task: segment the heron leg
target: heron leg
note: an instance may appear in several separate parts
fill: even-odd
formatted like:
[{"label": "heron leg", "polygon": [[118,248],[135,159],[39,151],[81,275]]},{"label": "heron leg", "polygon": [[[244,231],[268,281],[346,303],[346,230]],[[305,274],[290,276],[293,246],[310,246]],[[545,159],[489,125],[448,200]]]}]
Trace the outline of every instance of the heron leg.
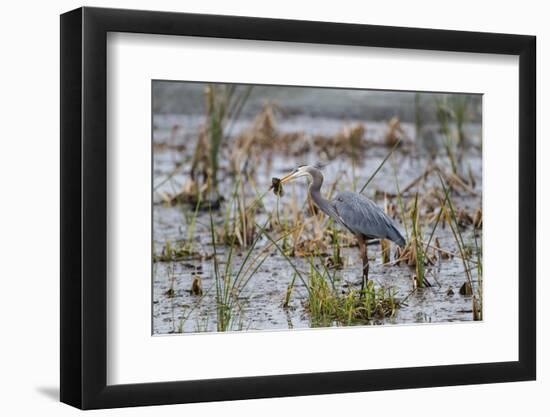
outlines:
[{"label": "heron leg", "polygon": [[367,246],[367,240],[362,237],[358,238],[359,243],[360,255],[361,255],[363,268],[362,269],[361,295],[363,295],[365,289],[369,279],[368,277],[369,273],[369,264]]}]

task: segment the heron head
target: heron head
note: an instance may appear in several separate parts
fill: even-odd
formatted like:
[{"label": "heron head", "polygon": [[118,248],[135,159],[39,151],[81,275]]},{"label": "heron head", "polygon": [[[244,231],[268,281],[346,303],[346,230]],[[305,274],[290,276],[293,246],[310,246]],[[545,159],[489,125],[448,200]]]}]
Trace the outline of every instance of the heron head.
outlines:
[{"label": "heron head", "polygon": [[308,165],[301,165],[290,173],[281,178],[280,183],[283,184],[294,180],[298,178],[306,176],[310,179],[312,178],[312,174],[311,174],[310,170],[312,167]]}]

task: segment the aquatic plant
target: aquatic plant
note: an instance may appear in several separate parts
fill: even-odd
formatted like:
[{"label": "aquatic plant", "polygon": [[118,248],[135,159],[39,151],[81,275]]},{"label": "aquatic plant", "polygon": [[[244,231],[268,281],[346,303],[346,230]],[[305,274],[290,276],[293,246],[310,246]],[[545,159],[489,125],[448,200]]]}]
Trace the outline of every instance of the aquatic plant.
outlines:
[{"label": "aquatic plant", "polygon": [[234,189],[231,196],[231,199],[226,206],[225,220],[223,226],[218,233],[220,239],[224,244],[232,246],[237,245],[241,247],[247,247],[251,245],[257,233],[255,225],[255,218],[256,210],[247,203],[244,183],[239,177],[235,183]]},{"label": "aquatic plant", "polygon": [[251,258],[254,249],[258,241],[258,237],[254,240],[248,249],[237,271],[234,273],[232,263],[234,252],[234,240],[238,237],[233,234],[233,241],[228,246],[227,253],[225,257],[225,267],[222,271],[218,259],[217,242],[212,213],[210,212],[211,243],[213,251],[214,272],[217,326],[217,331],[223,332],[231,329],[235,322],[235,318],[239,319],[239,313],[242,312],[239,300],[239,295],[246,287],[248,283],[255,273],[267,259],[268,254],[259,259],[259,255],[255,258]]},{"label": "aquatic plant", "polygon": [[412,232],[411,239],[415,261],[416,275],[415,274],[416,285],[420,288],[424,286],[425,278],[425,263],[424,249],[422,241],[422,235],[421,226],[419,221],[418,204],[418,191],[415,195],[414,204],[411,215]]},{"label": "aquatic plant", "polygon": [[400,304],[395,297],[395,291],[391,288],[383,286],[377,286],[371,279],[367,284],[362,292],[349,288],[345,292],[337,288],[334,283],[335,279],[327,269],[321,270],[316,268],[311,258],[308,280],[308,297],[304,306],[309,314],[312,327],[339,325],[371,324],[376,320],[381,320],[394,317]]},{"label": "aquatic plant", "polygon": [[[267,220],[264,225],[255,224],[255,227],[259,232],[244,253],[240,253],[242,259],[234,266],[233,257],[235,253],[235,246],[234,242],[226,247],[224,260],[225,268],[221,268],[218,258],[218,247],[212,213],[210,211],[210,224],[213,253],[216,309],[216,325],[218,331],[225,331],[233,329],[235,325],[243,325],[243,311],[241,303],[243,292],[264,263],[269,258],[274,247],[281,251],[278,242],[286,237],[292,231],[273,239],[266,233]],[[269,243],[256,252],[255,250],[262,235],[268,237]]]},{"label": "aquatic plant", "polygon": [[201,206],[201,199],[200,193],[196,202],[195,207],[190,219],[187,215],[187,212],[184,208],[183,211],[187,225],[188,233],[187,239],[184,244],[184,248],[187,252],[192,253],[194,252],[194,237],[196,225],[197,218],[200,206]]},{"label": "aquatic plant", "polygon": [[340,237],[339,239],[340,232],[338,228],[334,223],[334,222],[331,218],[328,223],[329,225],[328,227],[331,238],[332,253],[331,257],[327,258],[325,265],[331,268],[340,269],[344,266],[344,263],[341,254],[341,250]]},{"label": "aquatic plant", "polygon": [[284,308],[288,308],[290,304],[290,301],[294,287],[297,275],[298,274],[294,273],[285,293],[285,297],[283,302],[283,306]]},{"label": "aquatic plant", "polygon": [[[457,244],[462,261],[466,278],[465,284],[472,296],[472,302],[473,320],[482,320],[482,289],[479,284],[476,292],[472,276],[470,264],[471,260],[465,245],[460,228],[459,222],[454,205],[450,196],[449,189],[445,184],[443,178],[439,177],[445,196],[446,208],[445,213],[445,217]],[[478,249],[477,253],[478,259],[478,270],[481,274],[481,253]]]},{"label": "aquatic plant", "polygon": [[436,115],[439,125],[439,131],[442,135],[444,139],[444,145],[453,173],[457,174],[457,164],[454,152],[454,144],[452,138],[450,126],[453,115],[452,110],[449,108],[446,94],[441,97],[436,98]]},{"label": "aquatic plant", "polygon": [[236,85],[232,84],[209,84],[205,90],[207,115],[207,129],[209,141],[209,157],[211,184],[217,192],[218,179],[219,157],[222,142],[226,140],[236,119],[238,118],[252,90],[252,86],[248,86],[240,93]]},{"label": "aquatic plant", "polygon": [[171,262],[183,260],[192,257],[201,257],[201,254],[193,249],[193,247],[189,245],[188,241],[178,241],[172,242],[170,239],[166,240],[160,253],[161,254],[153,254],[153,262]]},{"label": "aquatic plant", "polygon": [[473,311],[474,319],[479,321],[483,320],[483,277],[482,248],[478,244],[476,232],[474,229],[473,235],[476,251],[477,265],[476,263],[477,271],[477,278],[478,282],[477,289],[477,300],[473,300]]},{"label": "aquatic plant", "polygon": [[458,146],[461,151],[458,157],[462,158],[464,150],[465,149],[467,140],[464,128],[465,123],[469,120],[470,115],[469,108],[470,100],[470,96],[465,94],[456,94],[451,96],[449,100],[450,106],[452,110],[453,117],[456,128],[457,138],[457,142]]},{"label": "aquatic plant", "polygon": [[406,218],[406,214],[402,196],[402,192],[401,192],[397,173],[397,169],[396,164],[394,159],[392,157],[392,162],[391,162],[394,179],[396,192],[396,196],[398,203],[399,210],[401,223],[403,224],[405,231],[405,240],[408,241],[409,239],[409,233]]}]

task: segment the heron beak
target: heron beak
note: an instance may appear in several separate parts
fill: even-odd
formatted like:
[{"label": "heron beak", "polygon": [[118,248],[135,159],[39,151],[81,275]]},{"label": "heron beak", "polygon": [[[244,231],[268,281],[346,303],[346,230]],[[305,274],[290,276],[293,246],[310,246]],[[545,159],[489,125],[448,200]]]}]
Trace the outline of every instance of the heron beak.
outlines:
[{"label": "heron beak", "polygon": [[289,174],[280,179],[280,184],[283,184],[290,181],[296,177],[296,174],[299,172],[293,172]]}]

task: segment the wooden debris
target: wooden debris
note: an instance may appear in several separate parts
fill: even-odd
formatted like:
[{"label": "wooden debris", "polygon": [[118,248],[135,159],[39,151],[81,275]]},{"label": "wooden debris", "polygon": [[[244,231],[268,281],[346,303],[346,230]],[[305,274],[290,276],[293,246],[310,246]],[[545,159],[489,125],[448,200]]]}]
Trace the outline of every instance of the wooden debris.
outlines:
[{"label": "wooden debris", "polygon": [[383,263],[387,263],[390,262],[390,245],[388,241],[389,240],[383,239],[380,242],[380,243],[382,250],[382,261]]},{"label": "wooden debris", "polygon": [[202,282],[201,278],[196,276],[193,279],[190,292],[191,295],[199,296],[203,296]]},{"label": "wooden debris", "polygon": [[460,294],[462,295],[469,296],[473,295],[473,291],[470,282],[466,281],[461,287],[459,291]]},{"label": "wooden debris", "polygon": [[476,229],[481,229],[482,227],[482,212],[481,208],[477,208],[475,212],[473,220],[473,224]]}]

